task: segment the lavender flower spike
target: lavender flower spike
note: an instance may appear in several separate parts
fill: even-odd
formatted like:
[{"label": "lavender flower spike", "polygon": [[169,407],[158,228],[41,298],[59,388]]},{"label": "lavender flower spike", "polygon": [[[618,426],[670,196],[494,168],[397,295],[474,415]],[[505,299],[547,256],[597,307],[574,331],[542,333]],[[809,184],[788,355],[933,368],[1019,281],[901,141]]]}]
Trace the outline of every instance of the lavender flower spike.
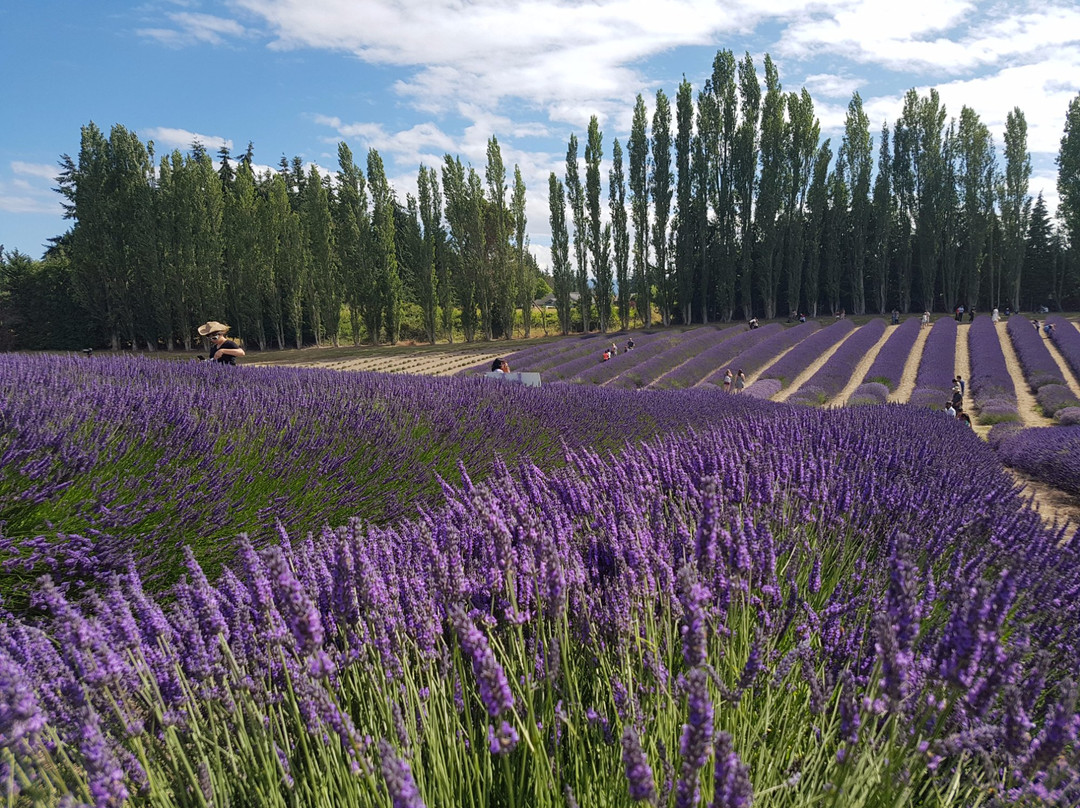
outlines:
[{"label": "lavender flower spike", "polygon": [[490,716],[497,717],[505,710],[511,710],[514,705],[514,698],[504,670],[495,657],[485,636],[475,625],[461,607],[457,607],[451,613],[450,620],[458,636],[464,653],[470,659],[480,692],[481,699]]},{"label": "lavender flower spike", "polygon": [[381,768],[392,802],[393,808],[423,808],[424,804],[412,775],[408,762],[397,757],[388,742],[381,740],[379,745],[381,760]]},{"label": "lavender flower spike", "polygon": [[719,732],[714,745],[715,757],[714,798],[710,808],[747,808],[752,802],[753,790],[750,781],[748,768],[741,760],[733,748],[731,736],[725,732]]},{"label": "lavender flower spike", "polygon": [[629,788],[629,793],[632,800],[639,802],[643,801],[653,804],[657,796],[653,773],[642,749],[637,733],[632,725],[627,725],[622,736],[622,756]]}]

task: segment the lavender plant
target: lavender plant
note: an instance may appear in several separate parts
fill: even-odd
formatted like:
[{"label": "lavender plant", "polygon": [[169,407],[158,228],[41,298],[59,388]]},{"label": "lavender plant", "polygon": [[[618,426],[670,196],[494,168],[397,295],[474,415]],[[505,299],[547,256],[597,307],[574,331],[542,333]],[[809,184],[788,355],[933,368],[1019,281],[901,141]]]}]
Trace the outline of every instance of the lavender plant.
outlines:
[{"label": "lavender plant", "polygon": [[1006,329],[1015,350],[1024,373],[1024,377],[1032,392],[1037,393],[1041,387],[1051,384],[1063,385],[1064,381],[1059,368],[1046,347],[1040,334],[1031,323],[1020,317],[1010,318]]},{"label": "lavender plant", "polygon": [[979,413],[979,423],[986,425],[1019,419],[1014,383],[1008,370],[998,333],[990,317],[982,314],[973,321],[968,332],[968,345],[971,369],[968,385]]},{"label": "lavender plant", "polygon": [[890,392],[898,387],[908,358],[919,334],[921,326],[919,319],[913,317],[906,320],[894,329],[868,371],[863,381],[868,383],[873,382],[884,384]]},{"label": "lavender plant", "polygon": [[1070,388],[1064,385],[1050,384],[1041,387],[1036,396],[1037,402],[1044,415],[1051,418],[1063,409],[1080,407],[1080,401]]},{"label": "lavender plant", "polygon": [[[764,339],[745,349],[730,361],[729,366],[737,369],[741,368],[748,374],[756,373],[770,362],[776,355],[792,348],[819,330],[819,325],[815,320],[807,322],[771,335]],[[705,384],[721,385],[726,368],[719,368],[704,379]]]},{"label": "lavender plant", "polygon": [[911,396],[910,403],[919,406],[941,409],[951,396],[952,383],[955,376],[955,349],[958,329],[956,321],[950,318],[941,318],[934,323],[927,338],[917,373],[915,388]]},{"label": "lavender plant", "polygon": [[1040,481],[1075,495],[1080,495],[1080,425],[1026,429],[1003,436],[996,442],[996,447],[1005,464],[1022,471]]},{"label": "lavender plant", "polygon": [[955,423],[908,406],[835,410],[777,407],[740,397],[688,392],[602,395],[611,406],[668,417],[657,436],[615,452],[567,446],[563,468],[546,468],[522,456],[512,466],[496,460],[485,480],[442,485],[443,503],[385,525],[357,519],[337,528],[280,534],[273,547],[239,546],[235,562],[212,582],[190,554],[184,578],[158,599],[135,569],[115,574],[101,590],[76,601],[45,579],[37,589],[34,614],[0,618],[3,786],[10,801],[207,804],[562,805],[566,793],[582,804],[745,804],[754,796],[796,806],[835,804],[973,806],[1005,793],[1013,800],[1069,800],[1077,778],[1075,689],[1065,673],[1080,666],[1080,556],[1062,529],[1048,530],[1023,501],[991,448]]},{"label": "lavender plant", "polygon": [[[806,383],[803,387],[788,399],[789,403],[824,404],[841,392],[852,377],[856,366],[870,349],[880,340],[886,329],[886,322],[882,319],[874,319],[860,327],[843,342],[826,362]],[[841,320],[836,325],[851,321]]]},{"label": "lavender plant", "polygon": [[1069,367],[1079,380],[1080,378],[1080,331],[1069,320],[1059,315],[1049,315],[1045,321],[1055,326],[1051,336],[1052,342],[1059,351]]}]

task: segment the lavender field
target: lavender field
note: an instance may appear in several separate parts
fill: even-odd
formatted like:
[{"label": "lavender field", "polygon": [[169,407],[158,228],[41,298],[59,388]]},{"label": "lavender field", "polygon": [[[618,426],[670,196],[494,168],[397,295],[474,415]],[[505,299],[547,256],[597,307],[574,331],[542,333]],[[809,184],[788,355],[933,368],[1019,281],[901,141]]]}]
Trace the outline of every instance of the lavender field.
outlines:
[{"label": "lavender field", "polygon": [[[835,409],[782,405],[722,392],[709,381],[709,361],[746,361],[751,370],[769,366],[760,346],[777,337],[771,326],[752,332],[702,332],[686,343],[659,335],[589,371],[582,350],[534,349],[535,363],[562,369],[569,381],[527,389],[477,378],[429,378],[108,358],[0,356],[0,592],[0,794],[12,805],[747,806],[1076,805],[1080,800],[1076,670],[1080,670],[1080,561],[1073,527],[1049,527],[1023,498],[1000,458],[1036,453],[1058,478],[1074,468],[1054,453],[1054,440],[1023,429],[991,446],[961,424],[927,408],[896,404]],[[843,368],[885,332],[877,325],[851,335],[812,381],[831,395],[846,384]],[[618,378],[668,352],[685,369],[675,390],[619,389]],[[982,395],[1002,396],[1001,370],[989,351]],[[651,364],[638,378],[664,378]],[[512,368],[530,370],[524,351]]]}]

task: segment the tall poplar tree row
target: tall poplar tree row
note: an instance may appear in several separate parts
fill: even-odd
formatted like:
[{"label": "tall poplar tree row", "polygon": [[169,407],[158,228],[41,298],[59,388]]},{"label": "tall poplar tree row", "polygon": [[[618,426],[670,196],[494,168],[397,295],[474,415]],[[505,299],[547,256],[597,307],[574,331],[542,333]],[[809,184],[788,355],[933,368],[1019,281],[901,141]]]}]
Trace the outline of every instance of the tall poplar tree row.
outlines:
[{"label": "tall poplar tree row", "polygon": [[889,284],[891,261],[891,240],[893,229],[892,225],[895,214],[895,205],[892,192],[892,172],[889,125],[884,122],[879,143],[877,174],[874,181],[872,210],[871,243],[868,247],[869,278],[871,295],[878,311],[884,312],[890,303]]},{"label": "tall poplar tree row", "polygon": [[675,297],[669,274],[668,232],[672,194],[671,151],[671,110],[666,94],[661,90],[657,90],[656,103],[652,120],[652,158],[649,189],[652,201],[653,213],[651,244],[655,262],[654,273],[657,303],[664,326],[670,325],[671,310]]},{"label": "tall poplar tree row", "polygon": [[1005,171],[1001,179],[1000,198],[1004,255],[1003,267],[1004,295],[1015,311],[1020,309],[1020,291],[1025,247],[1031,204],[1029,185],[1032,167],[1027,145],[1027,127],[1025,115],[1017,106],[1007,114],[1004,138],[1005,148]]},{"label": "tall poplar tree row", "polygon": [[649,143],[647,133],[647,114],[643,98],[638,93],[633,114],[631,132],[628,143],[629,155],[629,188],[631,200],[631,216],[634,233],[633,248],[634,274],[633,285],[636,292],[636,310],[645,328],[652,325],[652,281],[649,266],[649,248],[648,163]]},{"label": "tall poplar tree row", "polygon": [[602,133],[596,116],[592,116],[589,124],[585,155],[586,167],[586,192],[589,247],[592,259],[595,298],[597,306],[600,332],[608,332],[612,298],[612,274],[610,256],[611,231],[610,224],[604,224],[601,215],[601,177],[600,168],[603,154]]},{"label": "tall poplar tree row", "polygon": [[517,302],[516,275],[509,257],[509,235],[512,229],[506,198],[507,192],[506,170],[497,138],[493,136],[488,140],[485,176],[487,187],[487,197],[484,209],[484,230],[486,246],[487,284],[491,308],[485,327],[486,338],[493,339],[496,323],[502,336],[509,340],[513,336],[514,316]]},{"label": "tall poplar tree row", "polygon": [[528,237],[526,230],[527,226],[526,203],[526,188],[519,165],[515,164],[514,173],[514,186],[511,201],[511,214],[514,236],[514,260],[515,282],[517,290],[517,305],[521,308],[525,340],[531,338],[532,310],[536,281],[531,262],[527,260]]},{"label": "tall poplar tree row", "polygon": [[384,331],[386,340],[391,344],[397,344],[401,325],[402,291],[395,244],[394,203],[393,191],[386,178],[385,171],[381,157],[375,149],[369,149],[367,161],[367,180],[370,191],[372,208],[370,248],[374,280],[375,319],[370,337],[373,343],[378,344]]},{"label": "tall poplar tree row", "polygon": [[1060,202],[1058,214],[1061,221],[1067,246],[1066,258],[1067,262],[1066,285],[1074,294],[1080,290],[1080,92],[1069,104],[1057,159],[1058,170],[1057,187]]},{"label": "tall poplar tree row", "polygon": [[764,316],[769,319],[776,317],[779,279],[779,241],[778,216],[790,178],[789,167],[785,161],[784,147],[785,133],[784,108],[785,100],[776,67],[767,53],[764,60],[766,90],[762,104],[760,131],[760,167],[758,191],[754,207],[754,222],[757,253],[754,270],[763,305]]},{"label": "tall poplar tree row", "polygon": [[435,171],[421,164],[418,173],[418,211],[422,242],[414,271],[416,298],[421,310],[426,340],[432,344],[436,343],[438,326],[438,290],[437,259],[441,230],[441,195]]},{"label": "tall poplar tree row", "polygon": [[365,326],[370,338],[377,319],[374,315],[374,278],[371,270],[370,235],[370,220],[367,202],[366,181],[347,144],[341,141],[338,145],[338,161],[339,167],[333,204],[336,255],[344,289],[344,298],[349,310],[353,344],[358,346],[361,336],[361,322]]},{"label": "tall poplar tree row", "polygon": [[791,93],[787,96],[788,124],[784,141],[788,174],[785,205],[783,262],[787,269],[788,312],[798,312],[804,310],[801,305],[806,223],[806,196],[820,139],[820,125],[815,116],[813,102],[805,87],[799,94]]},{"label": "tall poplar tree row", "polygon": [[581,182],[578,161],[578,141],[576,135],[571,134],[568,144],[565,171],[565,187],[573,224],[573,243],[575,263],[576,290],[578,294],[583,333],[588,333],[591,329],[591,299],[587,258],[588,226],[585,216],[585,203],[584,192]]},{"label": "tall poplar tree row", "polygon": [[676,166],[676,199],[674,268],[678,305],[682,322],[689,324],[692,319],[696,254],[695,243],[697,223],[695,219],[693,177],[691,171],[691,151],[693,136],[694,108],[691,85],[684,77],[678,88],[676,103],[676,133],[675,144]]},{"label": "tall poplar tree row", "polygon": [[960,261],[964,299],[973,307],[980,299],[983,270],[988,258],[988,239],[994,214],[994,147],[990,131],[970,107],[964,106],[961,111],[957,132],[956,156],[958,181],[960,185],[961,247]]},{"label": "tall poplar tree row", "polygon": [[574,275],[569,253],[569,236],[566,221],[566,202],[563,184],[552,171],[549,176],[549,220],[552,237],[551,251],[552,261],[552,270],[555,301],[561,332],[565,336],[570,332],[572,324],[572,293],[574,286]]},{"label": "tall poplar tree row", "polygon": [[866,312],[866,304],[864,280],[866,267],[866,257],[870,215],[870,190],[873,153],[873,146],[869,128],[869,119],[864,111],[861,96],[856,92],[849,103],[845,123],[845,130],[838,158],[840,168],[850,195],[850,208],[846,233],[846,262],[848,269],[848,285],[853,313],[861,315]]},{"label": "tall poplar tree row", "polygon": [[709,253],[714,269],[717,317],[729,321],[734,314],[738,260],[735,166],[738,102],[736,83],[736,63],[731,50],[720,50],[714,59],[712,74],[699,101],[699,131],[703,139],[708,174],[706,182],[708,200],[713,212],[713,226],[709,241]]},{"label": "tall poplar tree row", "polygon": [[733,172],[738,213],[739,253],[739,280],[738,288],[744,320],[753,317],[752,289],[754,245],[753,215],[757,175],[758,124],[761,102],[761,90],[751,56],[747,52],[738,67],[738,80],[740,104],[740,119],[735,137],[735,148],[733,158]]},{"label": "tall poplar tree row", "polygon": [[615,139],[613,144],[612,163],[608,181],[613,250],[612,252],[617,290],[618,312],[619,321],[622,329],[627,329],[630,324],[631,287],[629,278],[630,256],[630,242],[627,222],[626,195],[627,191],[623,165],[623,152],[619,140]]}]

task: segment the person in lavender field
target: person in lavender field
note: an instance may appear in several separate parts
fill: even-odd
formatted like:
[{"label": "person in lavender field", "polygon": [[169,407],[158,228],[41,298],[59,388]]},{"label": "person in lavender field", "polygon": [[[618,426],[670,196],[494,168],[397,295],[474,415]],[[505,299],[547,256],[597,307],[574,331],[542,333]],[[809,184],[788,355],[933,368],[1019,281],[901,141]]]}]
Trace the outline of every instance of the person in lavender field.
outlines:
[{"label": "person in lavender field", "polygon": [[954,408],[958,410],[962,408],[963,400],[963,394],[959,383],[954,383],[951,402]]},{"label": "person in lavender field", "polygon": [[951,401],[947,401],[945,407],[945,414],[950,417],[955,418],[957,413],[956,412]]},{"label": "person in lavender field", "polygon": [[930,326],[930,311],[924,311],[921,321],[921,326]]},{"label": "person in lavender field", "polygon": [[745,375],[741,368],[737,373],[734,380],[735,392],[738,393],[742,391],[745,387],[746,380]]},{"label": "person in lavender field", "polygon": [[610,351],[612,357],[616,356],[618,351],[617,346],[615,342],[612,342]]},{"label": "person in lavender field", "polygon": [[954,380],[955,384],[959,384],[961,395],[966,395],[966,383],[962,376],[958,374]]},{"label": "person in lavender field", "polygon": [[209,321],[198,328],[199,335],[208,338],[211,345],[209,360],[231,365],[236,365],[236,358],[245,356],[245,351],[233,340],[226,337],[230,326],[216,321]]},{"label": "person in lavender field", "polygon": [[510,371],[508,363],[504,358],[497,358],[493,360],[491,367],[490,372],[496,372],[509,373]]},{"label": "person in lavender field", "polygon": [[993,323],[998,323],[1000,320],[1000,314],[998,308],[995,307],[992,312],[991,319]]},{"label": "person in lavender field", "polygon": [[975,318],[976,312],[974,307],[971,307],[968,312],[969,323],[973,322]]},{"label": "person in lavender field", "polygon": [[633,337],[629,338],[626,345],[626,349],[627,351],[632,350],[635,346],[635,344],[633,338],[631,338]]},{"label": "person in lavender field", "polygon": [[798,321],[800,324],[805,323],[807,319],[805,314],[803,313],[799,313],[798,317]]},{"label": "person in lavender field", "polygon": [[733,375],[731,369],[728,369],[725,373],[723,381],[723,391],[730,394],[731,390],[733,379]]},{"label": "person in lavender field", "polygon": [[898,310],[894,308],[891,313],[891,325],[898,325],[900,321],[900,314]]},{"label": "person in lavender field", "polygon": [[1046,338],[1052,338],[1055,328],[1053,323],[1045,322],[1042,328]]},{"label": "person in lavender field", "polygon": [[957,415],[957,419],[963,423],[970,428],[972,428],[972,422],[969,414],[965,412],[961,412]]},{"label": "person in lavender field", "polygon": [[752,330],[756,329],[760,326],[758,320],[756,317],[752,317],[748,322],[749,329]]}]

